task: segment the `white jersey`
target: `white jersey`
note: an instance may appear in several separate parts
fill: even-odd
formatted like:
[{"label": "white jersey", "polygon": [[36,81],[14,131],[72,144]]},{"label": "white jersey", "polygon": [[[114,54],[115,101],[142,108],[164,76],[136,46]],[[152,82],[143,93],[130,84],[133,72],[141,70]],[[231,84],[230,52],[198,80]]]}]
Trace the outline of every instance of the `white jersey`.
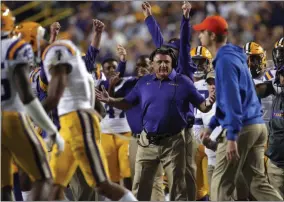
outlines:
[{"label": "white jersey", "polygon": [[90,82],[93,82],[92,76],[87,72],[85,64],[82,59],[81,54],[77,47],[69,40],[60,40],[56,41],[46,48],[43,54],[43,66],[49,83],[51,79],[51,75],[49,71],[52,66],[59,64],[68,64],[71,66],[70,71],[68,75],[68,81],[62,96],[57,107],[59,116],[80,109],[87,109],[92,108],[94,97],[93,87]]},{"label": "white jersey", "polygon": [[[200,135],[200,134],[204,128],[208,128],[209,123],[211,119],[215,114],[216,108],[216,104],[215,102],[212,108],[209,112],[205,113],[204,113],[197,109],[195,109],[195,122],[193,128],[195,138],[199,144],[201,144]],[[205,99],[208,98],[209,94],[208,90],[207,83],[204,78],[194,83],[195,86],[200,94],[204,96]],[[205,148],[205,152],[208,158],[208,165],[213,165],[214,167],[216,160],[216,153],[213,151],[209,149]],[[215,141],[218,136],[221,132],[222,130],[221,126],[219,126],[214,129],[209,138]]]},{"label": "white jersey", "polygon": [[198,91],[202,96],[204,96],[205,99],[208,98],[209,94],[207,86],[207,81],[206,83],[205,79],[204,79],[194,82],[194,85]]},{"label": "white jersey", "polygon": [[[194,125],[193,127],[194,135],[197,141],[201,144],[200,135],[201,131],[205,128],[208,128],[211,118],[215,115],[216,107],[216,103],[214,103],[211,110],[209,112],[205,113],[203,113],[198,110],[198,111],[195,117],[196,120]],[[208,165],[210,165],[215,166],[216,162],[216,152],[213,151],[209,149],[205,148],[205,152],[208,158]],[[216,141],[216,138],[220,135],[222,131],[222,127],[221,126],[217,126],[212,132],[210,136],[210,139],[214,141]]]},{"label": "white jersey", "polygon": [[20,99],[15,82],[14,83],[13,75],[16,65],[22,63],[30,64],[34,61],[34,56],[33,51],[31,45],[27,43],[19,38],[13,38],[3,39],[1,41],[1,102],[1,109],[4,111],[9,111],[24,112],[24,107],[22,102]]},{"label": "white jersey", "polygon": [[[272,109],[273,100],[275,96],[273,95],[269,95],[268,97],[264,98],[261,99],[263,118],[266,123],[267,125],[271,119]],[[269,70],[265,72],[263,76],[259,77],[260,78],[253,79],[255,84],[255,85],[263,83],[267,81],[270,81],[274,79],[275,77],[276,71],[274,70]]]},{"label": "white jersey", "polygon": [[[110,134],[117,133],[121,133],[130,132],[131,130],[128,123],[125,112],[124,111],[105,104],[106,114],[106,115],[101,122],[101,129],[102,133]],[[122,82],[114,89],[115,92],[121,88],[127,79],[128,78],[123,78]]]}]

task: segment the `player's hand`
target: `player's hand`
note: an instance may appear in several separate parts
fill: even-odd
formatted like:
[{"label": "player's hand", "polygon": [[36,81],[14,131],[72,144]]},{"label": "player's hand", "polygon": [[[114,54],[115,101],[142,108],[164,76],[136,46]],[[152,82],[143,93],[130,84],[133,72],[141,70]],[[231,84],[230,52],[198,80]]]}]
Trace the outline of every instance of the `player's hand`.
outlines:
[{"label": "player's hand", "polygon": [[212,132],[213,131],[209,128],[205,128],[200,134],[200,140],[203,141],[203,139],[208,138],[209,138],[209,137]]},{"label": "player's hand", "polygon": [[111,87],[116,86],[116,85],[120,80],[120,76],[119,78],[120,72],[115,72],[115,74],[110,77],[109,82],[109,83]]},{"label": "player's hand", "polygon": [[101,21],[97,19],[94,19],[93,22],[93,27],[95,31],[95,32],[100,33],[102,33],[105,27],[105,24]]},{"label": "player's hand", "polygon": [[236,141],[234,141],[228,140],[226,151],[226,156],[228,161],[233,161],[235,162],[239,160],[240,158],[238,151],[238,146]]},{"label": "player's hand", "polygon": [[189,16],[192,7],[190,3],[186,1],[184,1],[182,6],[183,14],[186,19],[189,19],[190,15]]},{"label": "player's hand", "polygon": [[106,103],[109,103],[110,99],[110,97],[108,93],[103,85],[101,85],[102,91],[98,90],[97,88],[95,89],[96,97],[99,101]]},{"label": "player's hand", "polygon": [[58,149],[57,153],[55,154],[57,155],[61,154],[64,150],[65,142],[61,135],[58,133],[56,133],[55,138],[55,144],[57,145]]},{"label": "player's hand", "polygon": [[58,149],[57,153],[56,154],[57,156],[61,154],[64,150],[65,142],[61,135],[60,135],[58,131],[57,133],[49,135],[44,139],[47,145],[48,151],[52,151],[54,144],[56,144]]},{"label": "player's hand", "polygon": [[120,61],[125,62],[126,60],[127,52],[125,48],[121,45],[118,45],[117,48],[117,54],[119,55]]},{"label": "player's hand", "polygon": [[214,94],[211,95],[206,99],[205,104],[207,106],[211,106],[215,103],[216,99],[216,96],[214,91]]},{"label": "player's hand", "polygon": [[57,36],[59,33],[61,27],[59,22],[55,22],[51,24],[50,28],[50,32],[52,36]]},{"label": "player's hand", "polygon": [[151,15],[152,15],[151,6],[148,2],[144,2],[142,5],[142,10],[145,17],[146,18]]}]

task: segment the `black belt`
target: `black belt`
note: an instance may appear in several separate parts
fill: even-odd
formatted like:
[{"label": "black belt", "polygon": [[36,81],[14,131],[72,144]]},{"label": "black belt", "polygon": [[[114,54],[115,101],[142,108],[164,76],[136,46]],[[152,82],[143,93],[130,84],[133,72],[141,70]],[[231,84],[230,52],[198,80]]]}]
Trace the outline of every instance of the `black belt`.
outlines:
[{"label": "black belt", "polygon": [[148,138],[149,144],[160,145],[160,141],[169,137],[175,136],[176,135],[180,133],[166,133],[160,134],[149,132],[147,133],[146,134],[146,135],[147,140]]}]

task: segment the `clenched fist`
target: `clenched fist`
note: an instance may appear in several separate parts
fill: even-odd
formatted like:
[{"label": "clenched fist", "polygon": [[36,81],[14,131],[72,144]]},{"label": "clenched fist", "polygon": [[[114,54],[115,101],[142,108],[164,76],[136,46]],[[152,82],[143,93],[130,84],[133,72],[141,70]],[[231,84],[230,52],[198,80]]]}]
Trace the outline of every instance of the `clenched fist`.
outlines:
[{"label": "clenched fist", "polygon": [[121,61],[124,62],[126,61],[126,57],[127,53],[125,48],[121,45],[118,45],[117,48],[117,52]]},{"label": "clenched fist", "polygon": [[144,13],[145,18],[146,18],[151,15],[152,15],[151,6],[148,2],[144,2],[142,5],[143,15]]},{"label": "clenched fist", "polygon": [[190,19],[189,18],[190,11],[192,7],[190,3],[185,1],[184,2],[182,6],[183,14],[186,19]]},{"label": "clenched fist", "polygon": [[105,27],[105,24],[99,20],[98,19],[94,19],[93,22],[93,26],[95,31],[98,32],[102,33]]},{"label": "clenched fist", "polygon": [[51,24],[50,29],[51,35],[53,35],[57,36],[59,32],[61,27],[59,23],[60,22],[55,22]]}]

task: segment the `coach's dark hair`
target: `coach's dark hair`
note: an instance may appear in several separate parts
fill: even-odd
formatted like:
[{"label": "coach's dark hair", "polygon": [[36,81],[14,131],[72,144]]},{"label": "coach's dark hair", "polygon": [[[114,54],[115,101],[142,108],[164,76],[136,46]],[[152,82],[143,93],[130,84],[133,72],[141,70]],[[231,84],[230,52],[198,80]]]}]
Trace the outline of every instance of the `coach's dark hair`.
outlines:
[{"label": "coach's dark hair", "polygon": [[169,55],[172,59],[172,67],[176,67],[177,65],[177,58],[172,48],[160,47],[162,48],[158,48],[151,53],[150,56],[150,60],[153,62],[155,55],[160,54],[165,55]]},{"label": "coach's dark hair", "polygon": [[112,62],[117,62],[118,64],[118,61],[116,59],[112,58],[106,58],[108,59],[104,59],[102,63],[102,67],[103,67],[105,63]]},{"label": "coach's dark hair", "polygon": [[[218,34],[214,33],[216,37],[215,41],[218,43],[222,43],[227,41],[228,38],[228,32],[229,31],[225,30],[227,33],[227,34]],[[211,36],[213,33],[214,32],[208,31],[209,36]]]}]

